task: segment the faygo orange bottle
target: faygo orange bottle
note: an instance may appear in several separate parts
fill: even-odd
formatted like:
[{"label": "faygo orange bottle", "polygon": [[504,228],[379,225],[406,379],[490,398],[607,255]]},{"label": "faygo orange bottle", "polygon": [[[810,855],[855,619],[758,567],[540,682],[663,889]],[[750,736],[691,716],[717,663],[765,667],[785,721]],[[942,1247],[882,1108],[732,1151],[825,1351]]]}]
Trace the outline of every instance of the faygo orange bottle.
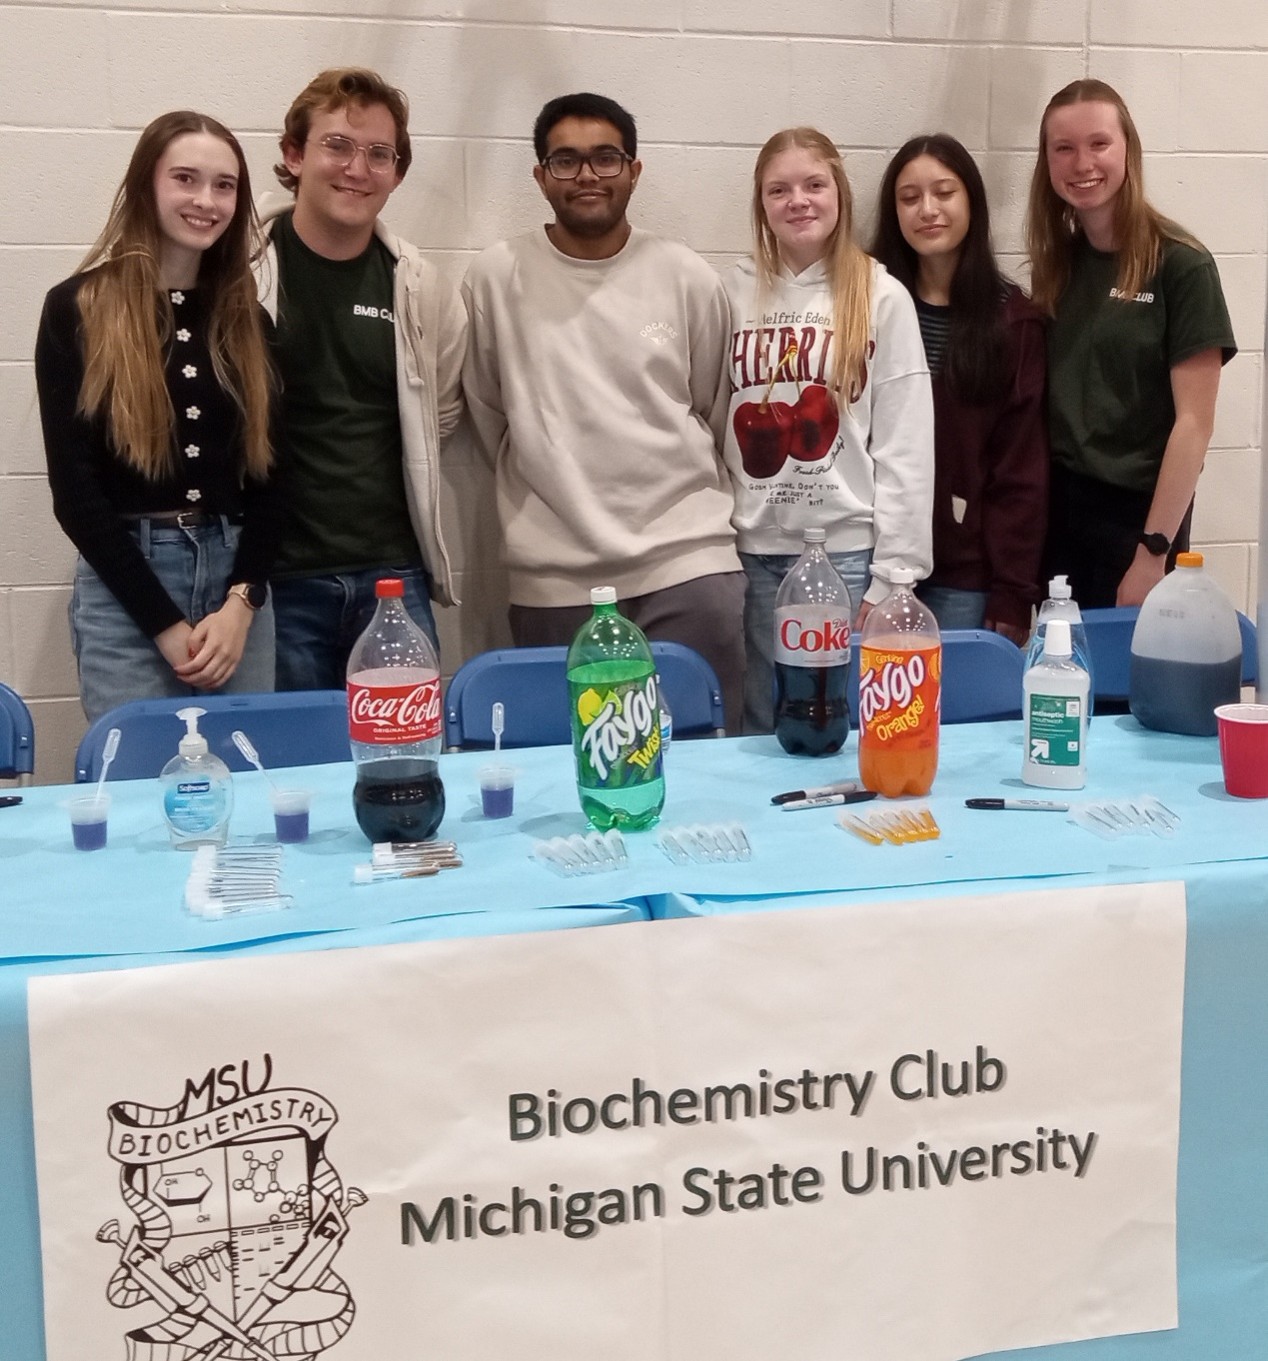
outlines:
[{"label": "faygo orange bottle", "polygon": [[868,789],[891,799],[905,795],[923,796],[929,792],[937,770],[940,714],[941,646],[937,624],[931,612],[912,594],[913,572],[899,568],[893,573],[891,594],[869,613],[862,630],[859,705],[859,765],[861,782]]}]

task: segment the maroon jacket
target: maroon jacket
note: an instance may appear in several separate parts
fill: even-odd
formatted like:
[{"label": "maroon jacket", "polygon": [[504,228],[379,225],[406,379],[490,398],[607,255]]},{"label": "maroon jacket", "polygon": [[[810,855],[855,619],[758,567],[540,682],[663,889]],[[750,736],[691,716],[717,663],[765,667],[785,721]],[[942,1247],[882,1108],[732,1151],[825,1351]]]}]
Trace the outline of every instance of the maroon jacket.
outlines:
[{"label": "maroon jacket", "polygon": [[933,379],[935,418],[935,474],[932,585],[987,592],[986,619],[1029,628],[1032,607],[1041,601],[1040,562],[1047,522],[1049,455],[1046,415],[1046,348],[1043,316],[1017,288],[1011,286],[1003,303],[1011,380],[1003,396],[987,405],[973,406],[949,394],[942,373]]}]

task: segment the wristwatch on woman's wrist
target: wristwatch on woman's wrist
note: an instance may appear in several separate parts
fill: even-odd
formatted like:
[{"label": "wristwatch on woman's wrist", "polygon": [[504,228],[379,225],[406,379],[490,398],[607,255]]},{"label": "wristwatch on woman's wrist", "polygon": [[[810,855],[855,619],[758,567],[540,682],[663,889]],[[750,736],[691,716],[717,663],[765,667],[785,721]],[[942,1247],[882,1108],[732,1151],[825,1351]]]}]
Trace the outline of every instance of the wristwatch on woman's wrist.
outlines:
[{"label": "wristwatch on woman's wrist", "polygon": [[1164,557],[1171,551],[1171,542],[1162,532],[1142,532],[1139,536],[1139,543],[1143,545],[1152,556],[1159,557]]},{"label": "wristwatch on woman's wrist", "polygon": [[226,596],[235,596],[239,598],[254,612],[259,611],[267,601],[267,587],[261,584],[240,582],[230,586]]}]

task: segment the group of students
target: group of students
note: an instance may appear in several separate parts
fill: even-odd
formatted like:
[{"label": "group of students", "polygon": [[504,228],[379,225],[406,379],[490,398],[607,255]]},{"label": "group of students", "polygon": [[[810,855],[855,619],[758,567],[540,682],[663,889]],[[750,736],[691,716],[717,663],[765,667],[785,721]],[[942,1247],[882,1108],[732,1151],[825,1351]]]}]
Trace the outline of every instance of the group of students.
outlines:
[{"label": "group of students", "polygon": [[464,409],[493,464],[516,644],[565,643],[585,616],[590,585],[615,585],[624,610],[649,632],[699,649],[721,677],[729,730],[770,730],[773,600],[808,526],[821,526],[862,619],[906,567],[944,627],[988,627],[1022,644],[1045,576],[1065,571],[1082,605],[1139,604],[1186,542],[1194,492],[1211,433],[1220,369],[1236,350],[1214,260],[1144,198],[1140,139],[1121,97],[1102,81],[1079,80],[1056,94],[1043,113],[1027,223],[1032,297],[1002,277],[994,255],[983,178],[966,148],[945,133],[911,139],[886,168],[870,250],[855,240],[851,189],[834,143],[810,127],[777,132],[756,158],[752,206],[754,253],[722,279],[686,247],[631,227],[625,213],[641,172],[634,119],[614,101],[588,93],[551,100],[536,119],[534,175],[555,221],[479,255],[458,294],[377,216],[411,161],[405,98],[373,73],[352,68],[320,74],[291,105],[276,174],[294,199],[265,210],[261,237],[240,145],[218,121],[188,112],[163,115],[142,133],[105,229],[77,273],[48,293],[37,344],[36,373],[55,515],[79,551],[70,617],[84,707],[91,718],[127,698],[204,689],[336,686],[383,569],[406,576],[409,609],[435,635],[429,600],[455,603],[439,496],[439,451]]}]

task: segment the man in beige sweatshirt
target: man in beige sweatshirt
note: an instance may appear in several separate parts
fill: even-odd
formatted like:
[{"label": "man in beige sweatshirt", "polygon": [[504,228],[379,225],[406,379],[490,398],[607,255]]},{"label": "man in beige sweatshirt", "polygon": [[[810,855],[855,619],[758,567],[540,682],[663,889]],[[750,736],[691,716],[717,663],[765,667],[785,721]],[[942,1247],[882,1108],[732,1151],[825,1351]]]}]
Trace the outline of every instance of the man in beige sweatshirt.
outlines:
[{"label": "man in beige sweatshirt", "polygon": [[472,326],[463,384],[477,434],[494,465],[510,590],[510,626],[517,645],[567,644],[588,615],[591,587],[614,586],[621,610],[654,639],[685,643],[707,657],[722,685],[728,730],[738,733],[744,670],[743,613],[745,579],[735,548],[730,481],[718,451],[730,393],[724,354],[730,335],[728,303],[716,272],[686,246],[631,227],[625,213],[641,172],[633,118],[602,95],[575,94],[549,101],[536,120],[534,176],[555,217],[545,228],[491,247],[474,260],[462,288]]}]

